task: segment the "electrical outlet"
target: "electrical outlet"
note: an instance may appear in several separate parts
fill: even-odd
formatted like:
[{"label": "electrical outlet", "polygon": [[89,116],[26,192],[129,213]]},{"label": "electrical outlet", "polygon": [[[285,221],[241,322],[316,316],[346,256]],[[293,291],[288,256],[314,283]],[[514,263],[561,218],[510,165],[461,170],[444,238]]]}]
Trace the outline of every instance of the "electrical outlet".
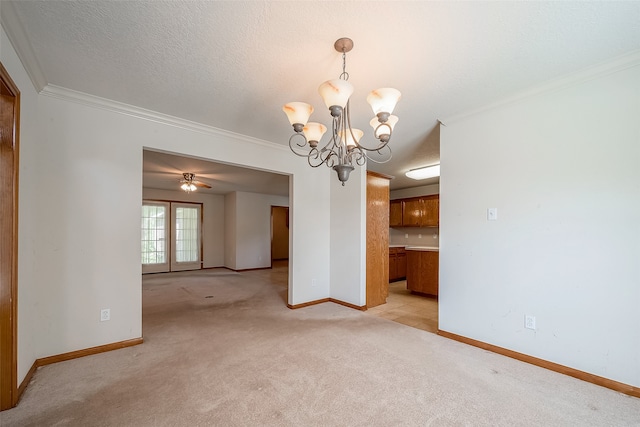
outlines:
[{"label": "electrical outlet", "polygon": [[418,234],[418,238],[421,239],[422,238],[422,234]]},{"label": "electrical outlet", "polygon": [[313,278],[315,279],[312,279],[311,283],[312,287],[316,287],[317,285],[317,279]]},{"label": "electrical outlet", "polygon": [[496,221],[497,219],[497,208],[488,208],[487,211],[487,220],[490,221]]},{"label": "electrical outlet", "polygon": [[405,238],[409,238],[409,234],[407,233],[405,233]]},{"label": "electrical outlet", "polygon": [[100,312],[100,321],[109,321],[110,319],[110,309],[102,309]]},{"label": "electrical outlet", "polygon": [[527,315],[525,315],[525,328],[533,330],[537,329],[536,328],[536,320],[535,316]]}]

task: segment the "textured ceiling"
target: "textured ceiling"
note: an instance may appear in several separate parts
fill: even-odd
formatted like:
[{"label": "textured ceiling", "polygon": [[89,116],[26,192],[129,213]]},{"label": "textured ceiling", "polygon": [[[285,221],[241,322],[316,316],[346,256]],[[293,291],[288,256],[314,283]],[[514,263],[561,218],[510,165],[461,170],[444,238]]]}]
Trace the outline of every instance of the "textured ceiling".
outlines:
[{"label": "textured ceiling", "polygon": [[351,101],[353,126],[365,129],[365,137],[371,139],[368,123],[372,115],[365,100],[368,91],[381,87],[396,87],[404,94],[394,113],[400,118],[391,141],[395,158],[385,165],[369,164],[369,169],[395,176],[391,189],[430,184],[437,180],[413,181],[403,177],[406,170],[439,162],[438,120],[479,108],[553,79],[640,49],[640,2],[465,2],[263,1],[27,1],[1,2],[3,20],[19,20],[36,60],[26,64],[28,68],[38,68],[45,82],[285,145],[292,130],[280,107],[288,101],[306,101],[315,106],[314,120],[329,124],[328,113],[316,91],[319,84],[341,73],[341,56],[332,47],[339,37],[352,37],[356,47],[347,56],[347,70],[356,89]]}]

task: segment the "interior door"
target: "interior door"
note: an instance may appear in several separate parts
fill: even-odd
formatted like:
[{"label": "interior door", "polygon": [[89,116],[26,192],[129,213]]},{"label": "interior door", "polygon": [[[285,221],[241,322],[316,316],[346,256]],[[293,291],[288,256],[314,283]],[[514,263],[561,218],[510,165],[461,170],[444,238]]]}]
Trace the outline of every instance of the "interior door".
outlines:
[{"label": "interior door", "polygon": [[201,204],[177,203],[171,203],[171,231],[172,229],[171,271],[178,271],[200,269],[202,265],[201,258]]},{"label": "interior door", "polygon": [[142,273],[166,272],[170,271],[169,252],[170,233],[168,225],[170,203],[166,202],[158,202],[144,201],[142,208],[142,238],[141,242],[142,252]]}]

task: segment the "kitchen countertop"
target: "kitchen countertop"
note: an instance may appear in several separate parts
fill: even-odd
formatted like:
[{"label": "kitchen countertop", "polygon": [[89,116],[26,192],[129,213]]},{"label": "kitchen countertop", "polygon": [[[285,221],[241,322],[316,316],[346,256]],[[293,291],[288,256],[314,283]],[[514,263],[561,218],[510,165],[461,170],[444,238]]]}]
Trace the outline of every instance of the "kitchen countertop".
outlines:
[{"label": "kitchen countertop", "polygon": [[394,244],[388,246],[391,248],[395,248],[402,247],[406,249],[404,250],[425,251],[439,251],[439,247],[431,246],[427,246],[407,245],[392,245]]}]

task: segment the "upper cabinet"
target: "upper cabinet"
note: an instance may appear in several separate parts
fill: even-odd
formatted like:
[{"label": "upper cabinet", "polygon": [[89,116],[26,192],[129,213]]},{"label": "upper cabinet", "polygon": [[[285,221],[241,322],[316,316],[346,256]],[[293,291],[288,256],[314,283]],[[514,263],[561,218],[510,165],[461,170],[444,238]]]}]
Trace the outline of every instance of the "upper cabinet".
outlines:
[{"label": "upper cabinet", "polygon": [[389,227],[397,227],[402,226],[403,222],[403,217],[402,200],[390,200],[390,206]]},{"label": "upper cabinet", "polygon": [[390,202],[390,218],[389,227],[439,227],[439,195],[431,195],[414,198],[394,200]]}]

